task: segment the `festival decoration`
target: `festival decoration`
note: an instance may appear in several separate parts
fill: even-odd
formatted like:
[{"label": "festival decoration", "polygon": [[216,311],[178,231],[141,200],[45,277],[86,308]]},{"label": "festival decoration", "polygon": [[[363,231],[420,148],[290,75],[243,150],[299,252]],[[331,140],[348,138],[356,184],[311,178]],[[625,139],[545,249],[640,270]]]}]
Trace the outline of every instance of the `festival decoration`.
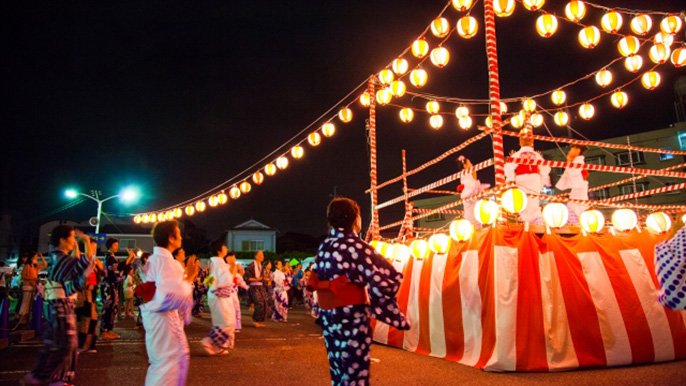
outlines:
[{"label": "festival decoration", "polygon": [[545,222],[548,227],[553,228],[559,228],[567,224],[569,215],[567,205],[560,203],[550,203],[545,205],[542,211],[542,215]]},{"label": "festival decoration", "polygon": [[406,92],[406,87],[405,83],[401,80],[396,80],[392,82],[391,83],[389,89],[391,93],[394,97],[403,97]]},{"label": "festival decoration", "polygon": [[434,100],[430,100],[432,101],[427,102],[425,108],[426,106],[426,111],[430,114],[437,114],[440,110],[440,103]]},{"label": "festival decoration", "polygon": [[682,67],[686,65],[686,48],[682,47],[679,47],[672,52],[671,59],[672,64],[677,68],[678,68]]},{"label": "festival decoration", "polygon": [[602,16],[601,21],[601,26],[604,31],[608,33],[612,33],[613,34],[618,32],[621,28],[623,24],[623,19],[622,15],[618,12],[614,11],[611,11]]},{"label": "festival decoration", "polygon": [[653,90],[659,86],[661,79],[660,74],[655,71],[648,71],[642,75],[641,79],[641,83],[643,87],[649,90]]},{"label": "festival decoration", "polygon": [[448,50],[444,47],[438,47],[431,50],[430,59],[432,63],[438,68],[442,68],[447,65],[450,59],[450,54]]},{"label": "festival decoration", "polygon": [[515,0],[493,0],[493,6],[495,14],[499,17],[506,17],[511,16],[515,9]]},{"label": "festival decoration", "polygon": [[469,108],[465,106],[460,106],[456,108],[455,113],[455,114],[458,119],[461,118],[465,118],[469,116]]},{"label": "festival decoration", "polygon": [[206,205],[204,201],[201,200],[195,203],[195,210],[198,212],[204,212],[206,208]]},{"label": "festival decoration", "polygon": [[526,208],[527,204],[527,197],[525,192],[518,188],[512,188],[505,191],[501,196],[501,205],[506,211],[510,213],[517,214],[521,212]]},{"label": "festival decoration", "polygon": [[551,100],[554,105],[559,106],[565,103],[566,99],[566,94],[564,91],[560,90],[555,90],[555,91],[551,93]]},{"label": "festival decoration", "polygon": [[277,170],[277,168],[275,164],[273,163],[269,163],[265,166],[264,170],[266,175],[268,176],[272,176],[276,174]]},{"label": "festival decoration", "polygon": [[620,231],[628,231],[634,229],[637,225],[638,222],[636,214],[633,210],[629,209],[618,209],[613,212],[611,219],[614,228]]},{"label": "festival decoration", "polygon": [[408,108],[404,108],[399,111],[399,115],[402,122],[407,123],[411,122],[413,120],[414,116],[414,112],[412,109]]},{"label": "festival decoration", "polygon": [[633,17],[630,24],[631,31],[640,36],[646,36],[652,28],[652,18],[647,14],[640,14]]},{"label": "festival decoration", "polygon": [[569,121],[569,117],[567,113],[563,111],[559,111],[554,114],[554,122],[555,122],[557,126],[565,126],[567,125]]},{"label": "festival decoration", "polygon": [[289,164],[289,161],[287,157],[283,156],[276,158],[276,165],[278,169],[283,170],[287,168]]},{"label": "festival decoration", "polygon": [[462,12],[466,11],[470,8],[471,8],[473,0],[452,0],[452,4],[454,8],[458,11]]},{"label": "festival decoration", "polygon": [[531,98],[527,98],[522,102],[522,106],[525,111],[531,113],[535,111],[537,107],[537,103],[532,99]]},{"label": "festival decoration", "polygon": [[478,21],[473,16],[467,15],[468,16],[461,17],[458,21],[456,26],[456,30],[459,36],[466,39],[469,39],[475,36],[478,32],[478,26],[479,28]]},{"label": "festival decoration", "polygon": [[579,218],[579,222],[583,230],[588,233],[599,233],[603,228],[605,224],[605,219],[602,213],[598,210],[589,210],[582,212]]},{"label": "festival decoration", "polygon": [[536,11],[542,8],[545,3],[545,0],[523,0],[522,2],[525,8],[530,11]]},{"label": "festival decoration", "polygon": [[538,34],[544,38],[548,38],[552,36],[556,32],[558,28],[558,22],[557,18],[553,15],[549,14],[543,14],[537,18],[536,25],[536,29]]},{"label": "festival decoration", "polygon": [[359,100],[360,104],[365,107],[369,107],[371,102],[371,95],[367,92],[365,91],[360,95]]},{"label": "festival decoration", "polygon": [[613,77],[612,73],[608,70],[606,69],[602,69],[596,73],[595,78],[597,84],[602,87],[605,87],[612,83]]},{"label": "festival decoration", "polygon": [[586,120],[590,120],[594,115],[595,113],[595,109],[593,105],[589,103],[585,103],[581,105],[580,104],[578,111],[579,111],[579,115],[582,119]]},{"label": "festival decoration", "polygon": [[403,244],[397,243],[393,245],[393,257],[395,261],[400,261],[398,262],[406,263],[409,259],[411,255],[411,253],[409,247]]},{"label": "festival decoration", "polygon": [[430,236],[428,241],[431,251],[438,254],[442,254],[446,253],[449,249],[450,245],[450,238],[446,235],[442,233],[437,233]]},{"label": "festival decoration", "polygon": [[671,217],[663,212],[654,212],[649,215],[646,219],[646,226],[650,231],[654,233],[659,234],[665,233],[671,229]]},{"label": "festival decoration", "polygon": [[430,126],[435,129],[439,129],[443,126],[444,120],[442,116],[437,114],[438,115],[432,115],[430,118]]},{"label": "festival decoration", "polygon": [[635,73],[639,71],[643,64],[643,58],[639,55],[631,55],[625,59],[625,68],[629,71],[633,73]]},{"label": "festival decoration", "polygon": [[392,69],[395,74],[401,76],[399,75],[404,75],[407,71],[409,66],[407,60],[403,58],[396,58],[392,63]]},{"label": "festival decoration", "polygon": [[339,119],[344,123],[347,123],[351,121],[353,117],[353,113],[351,109],[347,107],[345,107],[340,110],[338,114]]},{"label": "festival decoration", "polygon": [[458,242],[465,241],[469,240],[472,236],[474,232],[474,225],[469,221],[465,219],[459,219],[451,222],[449,229],[450,237],[454,240]]},{"label": "festival decoration", "polygon": [[438,38],[443,38],[447,36],[450,31],[450,27],[449,23],[447,19],[443,17],[440,17],[433,20],[430,26],[431,31],[434,36]]},{"label": "festival decoration", "polygon": [[649,57],[651,61],[657,64],[662,64],[669,60],[671,52],[670,48],[664,44],[655,44],[650,48],[649,53]]},{"label": "festival decoration", "polygon": [[429,45],[427,41],[423,39],[416,39],[412,44],[411,49],[412,53],[416,58],[421,59],[425,57],[429,52]]},{"label": "festival decoration", "polygon": [[246,181],[242,181],[239,186],[240,190],[243,194],[246,194],[250,192],[252,187],[250,183]]},{"label": "festival decoration", "polygon": [[673,35],[677,34],[681,29],[683,24],[680,16],[671,15],[662,19],[660,25],[660,29],[662,33]]},{"label": "festival decoration", "polygon": [[238,187],[234,186],[229,190],[229,197],[230,195],[231,199],[236,200],[241,197],[241,191]]},{"label": "festival decoration", "polygon": [[392,95],[389,89],[385,88],[381,88],[383,89],[379,89],[376,93],[376,100],[379,105],[386,105],[391,102],[392,98]]},{"label": "festival decoration", "polygon": [[470,116],[466,116],[458,119],[458,124],[460,127],[460,128],[465,130],[468,129],[472,126],[473,122],[472,118]]},{"label": "festival decoration", "polygon": [[332,122],[328,122],[324,124],[323,124],[321,129],[322,133],[325,137],[330,137],[334,135],[335,133],[335,126]]},{"label": "festival decoration", "polygon": [[574,22],[578,22],[582,20],[585,16],[586,12],[586,7],[583,1],[570,1],[565,8],[565,14],[568,20]]},{"label": "festival decoration", "polygon": [[579,33],[578,38],[580,44],[585,48],[592,49],[596,47],[600,41],[600,32],[597,27],[593,26],[583,28]]},{"label": "festival decoration", "polygon": [[544,116],[539,113],[534,113],[530,115],[529,121],[532,126],[536,128],[541,126],[544,122]]},{"label": "festival decoration", "polygon": [[416,239],[411,242],[410,246],[410,250],[413,257],[418,260],[422,260],[428,257],[430,251],[427,240],[422,239]]},{"label": "festival decoration", "polygon": [[632,35],[628,35],[622,38],[621,38],[617,45],[618,50],[621,55],[625,57],[628,57],[635,54],[639,51],[640,47],[640,43],[639,39]]},{"label": "festival decoration", "polygon": [[619,90],[615,92],[614,92],[611,97],[611,102],[614,107],[618,109],[622,109],[623,108],[627,105],[628,101],[628,95],[624,92],[620,90]]},{"label": "festival decoration", "polygon": [[414,86],[418,88],[420,88],[427,84],[428,79],[428,75],[426,71],[420,68],[419,68],[412,70],[410,74],[410,83]]},{"label": "festival decoration", "polygon": [[674,41],[674,35],[667,33],[662,32],[658,32],[654,37],[653,39],[653,43],[656,44],[663,44],[668,47],[671,47]]},{"label": "festival decoration", "polygon": [[498,206],[495,202],[488,200],[483,200],[483,199],[476,202],[474,208],[474,215],[476,219],[480,224],[485,225],[489,225],[494,224],[497,219],[499,214],[499,210]]},{"label": "festival decoration", "polygon": [[382,85],[387,85],[391,83],[395,78],[394,73],[392,70],[388,69],[384,69],[378,73],[378,78]]},{"label": "festival decoration", "polygon": [[303,157],[304,153],[304,148],[301,146],[297,145],[293,147],[290,152],[292,157],[295,159],[300,159]]},{"label": "festival decoration", "polygon": [[193,216],[195,214],[195,210],[194,206],[190,205],[188,206],[186,206],[184,210],[186,215],[191,216]]}]

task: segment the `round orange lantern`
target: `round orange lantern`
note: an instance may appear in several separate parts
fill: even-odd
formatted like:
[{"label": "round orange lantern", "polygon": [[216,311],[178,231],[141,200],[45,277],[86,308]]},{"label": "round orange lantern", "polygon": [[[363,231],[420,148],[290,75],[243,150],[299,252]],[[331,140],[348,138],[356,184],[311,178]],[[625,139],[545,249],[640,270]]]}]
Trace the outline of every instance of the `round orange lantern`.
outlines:
[{"label": "round orange lantern", "polygon": [[673,15],[663,18],[660,24],[660,29],[663,33],[673,35],[677,34],[681,29],[683,24],[680,16]]},{"label": "round orange lantern", "polygon": [[639,39],[631,35],[627,35],[618,41],[617,47],[619,52],[622,56],[627,57],[633,55],[637,53],[640,47],[640,43]]},{"label": "round orange lantern", "polygon": [[[321,142],[321,137],[318,132],[314,132],[308,135],[308,143],[312,146],[314,147],[319,145]],[[268,173],[267,173],[268,175],[270,174]]]},{"label": "round orange lantern", "polygon": [[474,233],[474,225],[469,221],[465,219],[459,219],[451,222],[449,230],[450,232],[450,237],[454,240],[458,242],[467,241],[471,238]]},{"label": "round orange lantern", "polygon": [[423,58],[428,54],[429,50],[429,45],[427,41],[423,39],[420,39],[416,40],[412,43],[411,50],[414,56],[419,59]]},{"label": "round orange lantern", "polygon": [[427,241],[422,239],[416,239],[411,242],[410,247],[410,251],[413,257],[418,260],[422,260],[428,257],[430,251],[429,246]]},{"label": "round orange lantern", "polygon": [[446,235],[442,233],[438,233],[430,236],[428,241],[431,251],[438,254],[444,254],[448,252],[450,245],[450,238]]},{"label": "round orange lantern", "polygon": [[140,224],[142,221],[142,216],[140,215],[135,215],[133,220],[135,224]]},{"label": "round orange lantern", "polygon": [[402,108],[399,112],[399,116],[402,122],[407,123],[411,122],[412,121],[414,117],[414,113],[412,109],[408,108]]},{"label": "round orange lantern", "polygon": [[380,71],[378,75],[378,78],[381,83],[381,84],[386,85],[390,84],[394,79],[394,72],[389,69],[385,69],[381,71]]},{"label": "round orange lantern", "polygon": [[553,15],[549,14],[543,14],[537,18],[536,25],[536,29],[539,35],[545,38],[549,38],[557,31],[558,27],[558,22],[557,18]]},{"label": "round orange lantern", "polygon": [[467,39],[474,37],[478,32],[478,21],[473,17],[468,15],[458,19],[456,27],[457,32],[460,37]]},{"label": "round orange lantern", "polygon": [[410,83],[414,86],[418,88],[422,87],[426,84],[428,80],[428,76],[427,72],[423,69],[419,68],[412,70],[410,74]]},{"label": "round orange lantern", "polygon": [[208,200],[208,205],[209,203],[210,207],[216,207],[218,204],[218,197],[215,195],[211,195]]},{"label": "round orange lantern", "polygon": [[639,71],[643,64],[643,60],[641,56],[639,55],[633,55],[626,58],[624,63],[627,70],[633,73],[635,73]]},{"label": "round orange lantern", "polygon": [[289,161],[287,157],[283,156],[276,158],[276,165],[278,169],[283,170],[287,168],[289,163]]},{"label": "round orange lantern", "polygon": [[672,52],[671,59],[672,64],[677,68],[682,67],[686,65],[686,48],[682,47],[679,47]]},{"label": "round orange lantern", "polygon": [[391,102],[392,98],[392,95],[389,89],[385,88],[381,89],[379,89],[376,93],[376,101],[381,105],[386,105]]},{"label": "round orange lantern", "polygon": [[472,118],[470,116],[466,116],[458,119],[458,125],[464,130],[468,129],[472,126],[473,122]]},{"label": "round orange lantern", "polygon": [[611,221],[615,229],[622,231],[629,231],[635,228],[638,222],[637,217],[634,211],[630,209],[617,209],[612,215]]},{"label": "round orange lantern", "polygon": [[218,203],[221,205],[223,205],[227,203],[228,201],[228,197],[223,191],[217,196],[218,198]]},{"label": "round orange lantern", "polygon": [[229,190],[229,196],[234,200],[238,199],[241,195],[241,191],[238,187],[234,186]]},{"label": "round orange lantern", "polygon": [[369,93],[365,91],[360,95],[359,100],[360,104],[364,106],[365,107],[369,107],[371,103],[371,97]]},{"label": "round orange lantern", "polygon": [[383,255],[381,252],[383,244],[386,244],[382,241],[378,240],[373,240],[369,243],[371,247],[372,246],[377,253]]},{"label": "round orange lantern", "polygon": [[611,98],[611,102],[614,107],[618,109],[622,109],[623,108],[627,105],[628,101],[628,96],[625,92],[621,91],[617,91],[612,94]]},{"label": "round orange lantern", "polygon": [[661,234],[665,233],[670,230],[671,226],[671,217],[663,212],[654,212],[649,215],[646,219],[646,227],[652,232],[657,234]]},{"label": "round orange lantern", "polygon": [[601,26],[604,31],[608,33],[616,33],[622,28],[623,20],[622,16],[619,12],[611,11],[602,16],[601,21]]},{"label": "round orange lantern", "polygon": [[184,210],[186,215],[191,216],[195,214],[195,208],[191,205],[187,206],[186,206]]},{"label": "round orange lantern", "polygon": [[347,107],[345,107],[340,110],[338,114],[339,119],[344,123],[347,123],[351,121],[353,117],[353,113],[351,109]]},{"label": "round orange lantern", "polygon": [[674,35],[662,32],[659,32],[654,36],[653,41],[654,44],[663,44],[667,46],[667,47],[671,47],[674,41]]},{"label": "round orange lantern", "polygon": [[535,11],[541,9],[545,3],[545,0],[523,0],[523,4],[526,9],[530,11]]},{"label": "round orange lantern", "polygon": [[600,41],[600,32],[597,27],[593,26],[583,28],[579,33],[578,38],[580,44],[585,48],[591,49],[596,47]]},{"label": "round orange lantern", "polygon": [[613,77],[612,73],[608,70],[607,69],[603,69],[599,71],[598,71],[595,76],[596,83],[602,87],[605,87],[612,83]]},{"label": "round orange lantern", "polygon": [[590,233],[596,233],[600,232],[603,228],[605,224],[605,219],[601,211],[595,210],[588,210],[581,213],[579,219],[580,225],[585,232]]},{"label": "round orange lantern", "polygon": [[206,208],[206,205],[204,201],[201,200],[195,203],[195,210],[198,212],[204,212]]},{"label": "round orange lantern", "polygon": [[467,11],[472,6],[473,0],[452,0],[452,4],[455,9],[462,12]]},{"label": "round orange lantern", "polygon": [[326,137],[330,137],[334,135],[336,130],[334,124],[330,122],[326,122],[328,123],[323,124],[321,128],[322,134]]},{"label": "round orange lantern", "polygon": [[561,203],[550,203],[544,206],[542,213],[543,218],[547,226],[551,228],[559,228],[567,224],[568,220],[568,209],[566,205]]},{"label": "round orange lantern", "polygon": [[491,128],[492,128],[492,116],[488,115],[490,116],[486,117],[485,122],[486,127]]},{"label": "round orange lantern", "polygon": [[480,223],[484,225],[490,225],[496,222],[499,214],[499,210],[498,206],[495,202],[488,200],[482,200],[484,199],[476,201],[474,208],[474,215],[476,220]]},{"label": "round orange lantern", "polygon": [[445,67],[448,63],[450,59],[450,54],[448,50],[444,47],[437,47],[432,50],[430,56],[431,61],[436,67],[441,68]]},{"label": "round orange lantern", "polygon": [[430,114],[437,114],[440,110],[440,106],[439,102],[435,101],[436,100],[432,100],[426,103],[426,111]]},{"label": "round orange lantern", "polygon": [[659,86],[661,79],[660,74],[655,71],[648,71],[642,75],[641,80],[643,87],[649,90],[653,90]]},{"label": "round orange lantern", "polygon": [[578,112],[581,118],[585,120],[589,120],[594,116],[595,110],[593,105],[589,103],[585,103],[581,105],[580,104]]},{"label": "round orange lantern", "polygon": [[644,36],[651,30],[652,26],[652,19],[649,15],[645,14],[639,14],[634,17],[631,21],[630,26],[631,30],[636,34],[640,36]]},{"label": "round orange lantern", "polygon": [[527,197],[525,193],[521,189],[517,188],[511,188],[504,192],[501,196],[501,205],[507,212],[515,214],[522,212],[526,208],[527,204]]},{"label": "round orange lantern", "polygon": [[586,7],[583,1],[578,1],[574,0],[576,1],[571,1],[566,5],[565,10],[565,14],[568,20],[575,22],[578,22],[583,19],[586,13]]},{"label": "round orange lantern", "polygon": [[551,94],[551,100],[554,105],[559,106],[565,103],[566,99],[566,93],[561,90],[557,90],[552,93]]},{"label": "round orange lantern", "polygon": [[392,95],[396,97],[402,97],[406,92],[406,87],[405,83],[401,80],[394,80],[390,85],[389,89]]},{"label": "round orange lantern", "polygon": [[515,128],[521,128],[524,124],[524,119],[525,115],[519,114],[515,114],[517,115],[513,115],[510,119],[510,124]]},{"label": "round orange lantern", "polygon": [[402,75],[406,73],[408,69],[408,61],[403,58],[396,58],[392,63],[392,68],[393,72],[397,75]]},{"label": "round orange lantern", "polygon": [[395,257],[394,252],[395,245],[393,244],[387,243],[383,243],[381,246],[381,253],[387,260],[391,260]]},{"label": "round orange lantern", "polygon": [[265,166],[264,170],[266,175],[268,176],[272,176],[276,174],[277,170],[277,168],[275,164],[273,163],[269,163]]},{"label": "round orange lantern", "polygon": [[243,194],[246,194],[250,192],[251,190],[251,184],[248,182],[246,181],[242,181],[239,186],[240,190]]},{"label": "round orange lantern", "polygon": [[522,102],[522,106],[524,110],[525,111],[531,113],[535,111],[537,107],[537,103],[532,99],[528,98]]},{"label": "round orange lantern", "polygon": [[153,213],[151,213],[149,217],[149,222],[153,223],[157,222],[157,214]]},{"label": "round orange lantern", "polygon": [[511,16],[515,9],[515,0],[493,0],[493,6],[495,14],[499,17],[506,17]]},{"label": "round orange lantern", "polygon": [[439,129],[443,126],[444,120],[442,116],[440,115],[432,115],[429,120],[430,126],[434,129]]},{"label": "round orange lantern", "polygon": [[565,126],[567,125],[569,121],[569,117],[567,113],[563,111],[559,111],[554,114],[554,122],[559,126]]},{"label": "round orange lantern", "polygon": [[254,183],[259,186],[260,185],[262,184],[264,180],[264,176],[261,172],[257,171],[252,176],[253,183]]},{"label": "round orange lantern", "polygon": [[670,57],[671,51],[669,47],[663,44],[655,44],[650,48],[649,53],[649,57],[651,61],[657,64],[662,64],[666,62]]},{"label": "round orange lantern", "polygon": [[431,31],[433,35],[439,38],[443,38],[447,36],[450,31],[450,27],[449,23],[447,19],[442,17],[440,17],[433,20],[430,26]]}]

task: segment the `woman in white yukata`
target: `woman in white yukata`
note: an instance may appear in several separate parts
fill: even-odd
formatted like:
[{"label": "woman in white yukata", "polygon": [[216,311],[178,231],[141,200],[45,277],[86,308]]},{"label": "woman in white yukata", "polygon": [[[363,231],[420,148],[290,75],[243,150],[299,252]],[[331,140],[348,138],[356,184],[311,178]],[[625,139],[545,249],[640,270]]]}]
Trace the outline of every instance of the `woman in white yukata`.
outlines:
[{"label": "woman in white yukata", "polygon": [[225,257],[228,251],[226,246],[222,240],[216,240],[210,243],[210,252],[215,256],[210,258],[209,269],[209,274],[212,278],[210,288],[208,292],[208,302],[212,318],[213,327],[210,331],[208,336],[202,339],[202,344],[206,352],[211,355],[222,354],[228,354],[228,350],[233,348],[234,344],[236,315],[234,305],[233,295],[236,291],[234,284],[234,277],[231,272],[230,267],[225,261]]}]

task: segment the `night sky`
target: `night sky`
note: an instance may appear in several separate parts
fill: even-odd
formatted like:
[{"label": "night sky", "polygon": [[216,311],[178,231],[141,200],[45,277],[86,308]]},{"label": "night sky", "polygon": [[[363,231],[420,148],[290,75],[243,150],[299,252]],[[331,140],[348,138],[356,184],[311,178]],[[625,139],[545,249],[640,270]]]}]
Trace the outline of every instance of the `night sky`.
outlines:
[{"label": "night sky", "polygon": [[[2,4],[4,45],[3,60],[6,120],[3,126],[2,207],[26,223],[58,218],[82,220],[95,214],[95,204],[89,201],[53,216],[44,216],[67,202],[61,194],[68,185],[113,194],[128,183],[142,186],[145,197],[139,204],[125,208],[114,202],[106,204],[107,213],[130,212],[165,207],[199,194],[248,167],[299,132],[370,75],[386,65],[418,36],[443,7],[445,1],[231,1],[97,2],[17,2]],[[333,191],[360,200],[368,220],[368,161],[363,112],[356,103],[352,123],[338,126],[337,134],[314,150],[305,145],[305,157],[237,201],[193,218],[211,237],[251,217],[280,230],[320,235],[325,231],[325,207]],[[505,98],[542,92],[596,70],[616,56],[615,38],[604,35],[598,48],[586,51],[577,42],[577,27],[560,20],[559,32],[550,39],[540,38],[533,29],[537,15],[519,5],[513,17],[498,20],[502,93]],[[662,72],[663,84],[651,93],[636,84],[626,90],[632,99],[621,113],[612,108],[606,98],[596,103],[596,117],[590,122],[571,121],[574,127],[592,140],[664,127],[675,121],[673,81],[685,73],[668,64]],[[400,174],[400,149],[407,148],[409,167],[416,166],[476,134],[476,129],[462,132],[451,118],[439,132],[429,128],[426,115],[418,115],[411,125],[400,124],[395,107],[380,108],[378,119],[380,181]],[[430,77],[426,92],[468,98],[487,98],[483,24],[479,4],[474,14],[480,21],[480,34],[468,41],[453,35],[446,46],[452,53],[451,63],[442,71],[425,64]],[[677,12],[685,3],[673,0],[649,1],[605,0],[601,4]],[[454,172],[452,160],[409,180],[414,187]],[[490,155],[490,141],[483,141],[467,153],[477,162]],[[574,90],[575,95],[593,96],[599,89],[592,80]],[[402,211],[382,211],[382,223],[401,219]],[[546,8],[559,14],[566,1],[547,1]],[[399,184],[381,194],[385,200],[400,194]],[[583,21],[598,24],[601,13],[592,13]],[[454,24],[459,14],[451,8],[445,16]],[[615,74],[627,74],[620,66]]]}]

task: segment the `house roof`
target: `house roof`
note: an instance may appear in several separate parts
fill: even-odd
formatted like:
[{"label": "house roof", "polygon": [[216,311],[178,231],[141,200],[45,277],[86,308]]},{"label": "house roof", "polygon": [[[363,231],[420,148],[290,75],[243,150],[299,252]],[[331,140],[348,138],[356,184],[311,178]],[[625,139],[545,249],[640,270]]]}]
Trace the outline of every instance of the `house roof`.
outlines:
[{"label": "house roof", "polygon": [[228,230],[250,230],[271,231],[276,231],[276,229],[268,226],[253,219],[249,219],[251,220],[246,221],[231,228]]}]

